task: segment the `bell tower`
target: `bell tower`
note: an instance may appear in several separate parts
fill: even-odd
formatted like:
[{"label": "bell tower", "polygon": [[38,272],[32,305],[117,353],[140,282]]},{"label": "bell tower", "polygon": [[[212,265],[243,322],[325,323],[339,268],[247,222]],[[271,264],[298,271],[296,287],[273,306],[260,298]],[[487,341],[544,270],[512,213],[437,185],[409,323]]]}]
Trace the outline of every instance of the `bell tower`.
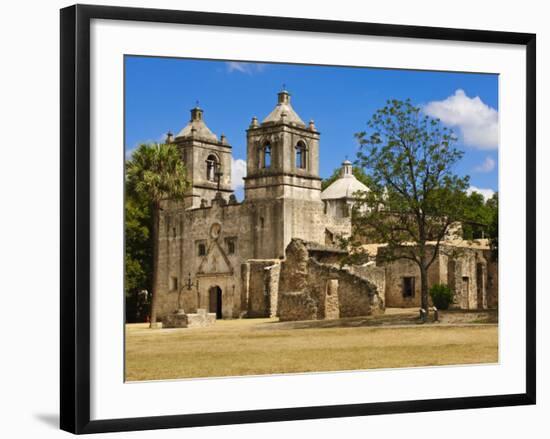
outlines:
[{"label": "bell tower", "polygon": [[232,148],[228,143],[226,137],[222,134],[219,139],[208,127],[204,121],[204,111],[196,105],[191,111],[191,118],[189,122],[174,138],[172,134],[168,132],[167,142],[174,143],[179,147],[185,164],[189,182],[192,184],[185,197],[184,204],[186,208],[193,208],[200,207],[202,198],[209,202],[216,197],[218,190],[225,199],[232,193],[231,184],[231,154]]},{"label": "bell tower", "polygon": [[318,227],[311,227],[311,221],[317,221],[323,213],[323,204],[320,197],[321,189],[321,179],[319,175],[319,134],[312,119],[307,126],[291,106],[291,94],[285,88],[277,94],[277,104],[272,111],[261,123],[254,117],[247,131],[247,175],[245,179],[245,202],[251,207],[254,236],[254,258],[283,258],[286,247],[292,238],[324,243],[324,233],[318,233]]},{"label": "bell tower", "polygon": [[282,90],[278,95],[277,104],[273,110],[261,123],[254,117],[247,131],[247,176],[245,180],[245,195],[246,199],[278,198],[283,197],[316,200],[320,200],[321,179],[319,175],[319,141],[320,133],[316,130],[313,120],[306,126],[291,106],[291,96],[288,91]]}]

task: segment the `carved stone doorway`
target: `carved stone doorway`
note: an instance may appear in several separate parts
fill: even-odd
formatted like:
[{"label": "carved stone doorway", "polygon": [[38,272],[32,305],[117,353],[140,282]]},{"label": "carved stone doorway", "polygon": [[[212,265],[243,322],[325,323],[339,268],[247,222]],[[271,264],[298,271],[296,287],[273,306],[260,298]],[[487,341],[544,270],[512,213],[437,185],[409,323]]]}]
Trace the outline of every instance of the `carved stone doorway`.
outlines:
[{"label": "carved stone doorway", "polygon": [[212,286],[209,290],[209,313],[216,313],[216,318],[221,320],[222,316],[222,289],[218,286]]}]

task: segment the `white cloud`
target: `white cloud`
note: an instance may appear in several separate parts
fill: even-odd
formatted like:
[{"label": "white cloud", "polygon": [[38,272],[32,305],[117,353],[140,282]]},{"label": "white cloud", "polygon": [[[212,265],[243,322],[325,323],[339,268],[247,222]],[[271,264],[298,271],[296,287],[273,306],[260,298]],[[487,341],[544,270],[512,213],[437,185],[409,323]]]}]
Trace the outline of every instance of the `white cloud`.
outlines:
[{"label": "white cloud", "polygon": [[486,158],[483,163],[476,167],[474,169],[475,172],[486,173],[490,172],[494,169],[496,164],[495,160],[490,157],[486,157]]},{"label": "white cloud", "polygon": [[498,148],[498,111],[484,103],[478,96],[472,98],[468,97],[462,89],[457,89],[455,94],[441,101],[433,101],[424,106],[423,110],[425,114],[440,119],[444,124],[458,128],[462,136],[465,145],[480,149],[494,149]]},{"label": "white cloud", "polygon": [[229,73],[236,71],[250,75],[254,73],[258,73],[264,71],[266,66],[265,64],[258,63],[236,62],[226,62],[227,69]]},{"label": "white cloud", "polygon": [[238,190],[244,187],[244,182],[243,177],[245,177],[247,169],[246,168],[246,161],[241,159],[236,159],[232,158],[231,168],[231,172],[232,190]]},{"label": "white cloud", "polygon": [[487,200],[492,197],[495,192],[491,189],[487,188],[488,189],[478,188],[474,186],[470,186],[467,191],[468,194],[471,194],[472,192],[476,192],[482,195],[483,195],[484,199]]}]

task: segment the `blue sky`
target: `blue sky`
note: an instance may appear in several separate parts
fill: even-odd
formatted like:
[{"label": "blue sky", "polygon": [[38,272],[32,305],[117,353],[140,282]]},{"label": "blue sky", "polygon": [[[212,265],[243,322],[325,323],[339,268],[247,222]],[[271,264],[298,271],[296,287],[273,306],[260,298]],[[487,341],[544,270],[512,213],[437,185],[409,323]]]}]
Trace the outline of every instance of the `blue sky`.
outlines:
[{"label": "blue sky", "polygon": [[320,177],[328,177],[346,157],[353,161],[359,148],[353,134],[366,128],[366,123],[377,109],[383,106],[387,99],[410,99],[430,116],[437,117],[454,130],[459,138],[458,146],[466,153],[456,169],[457,173],[471,175],[471,186],[488,196],[498,188],[498,75],[482,74],[301,65],[251,63],[126,56],[125,61],[125,147],[128,154],[141,142],[160,141],[168,130],[177,133],[189,120],[189,111],[198,100],[204,111],[205,122],[217,136],[224,132],[233,148],[235,185],[241,198],[240,178],[244,167],[241,161],[246,159],[246,130],[255,115],[261,121],[276,105],[276,95],[284,83],[292,96],[292,106],[305,122],[314,119],[317,129],[321,132],[320,151]]}]

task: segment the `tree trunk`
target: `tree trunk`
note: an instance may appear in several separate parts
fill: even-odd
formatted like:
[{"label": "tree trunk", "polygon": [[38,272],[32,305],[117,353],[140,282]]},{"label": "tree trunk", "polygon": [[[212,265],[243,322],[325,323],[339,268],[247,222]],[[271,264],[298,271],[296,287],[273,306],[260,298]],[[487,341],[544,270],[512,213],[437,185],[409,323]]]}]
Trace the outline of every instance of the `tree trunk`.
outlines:
[{"label": "tree trunk", "polygon": [[428,271],[423,260],[420,270],[421,290],[421,306],[426,312],[426,316],[428,315],[429,307],[428,281]]},{"label": "tree trunk", "polygon": [[159,242],[159,233],[160,211],[160,207],[157,202],[153,206],[153,221],[152,232],[153,254],[153,272],[152,291],[150,315],[150,328],[156,326],[157,316],[158,276]]}]

